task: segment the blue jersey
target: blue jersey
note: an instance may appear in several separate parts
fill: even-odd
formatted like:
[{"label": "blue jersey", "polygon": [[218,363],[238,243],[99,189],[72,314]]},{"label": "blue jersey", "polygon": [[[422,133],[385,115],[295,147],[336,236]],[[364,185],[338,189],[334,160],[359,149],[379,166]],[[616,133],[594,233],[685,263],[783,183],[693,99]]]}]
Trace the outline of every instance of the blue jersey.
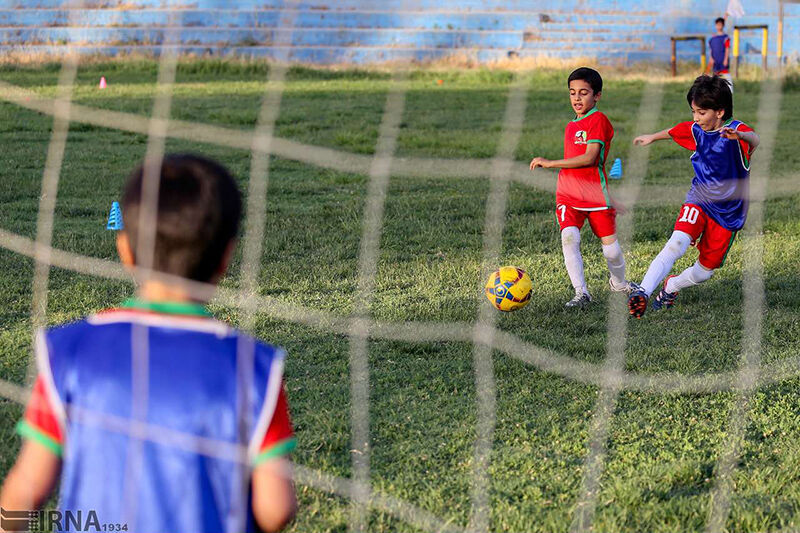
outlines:
[{"label": "blue jersey", "polygon": [[[690,156],[695,173],[691,187],[686,197],[686,202],[700,206],[704,212],[724,228],[736,232],[743,227],[747,214],[749,202],[749,163],[750,149],[748,144],[743,141],[728,139],[722,136],[719,131],[707,132],[694,122],[682,122],[668,131],[677,144],[695,152]],[[725,126],[741,131],[753,131],[748,126],[739,121],[731,119],[726,122]]]},{"label": "blue jersey", "polygon": [[[42,331],[36,344],[40,375],[20,431],[24,436],[38,438],[63,456],[59,504],[63,512],[94,511],[101,524],[126,524],[130,533],[255,531],[248,484],[254,463],[287,453],[294,445],[282,384],[283,352],[240,333],[206,316],[176,312],[166,313],[153,310],[156,304],[130,303],[137,308],[108,311],[71,324]],[[56,422],[47,423],[49,412]]]},{"label": "blue jersey", "polygon": [[709,40],[710,54],[713,60],[713,72],[716,74],[727,73],[729,69],[725,61],[725,52],[730,46],[730,41],[727,34],[713,35]]}]

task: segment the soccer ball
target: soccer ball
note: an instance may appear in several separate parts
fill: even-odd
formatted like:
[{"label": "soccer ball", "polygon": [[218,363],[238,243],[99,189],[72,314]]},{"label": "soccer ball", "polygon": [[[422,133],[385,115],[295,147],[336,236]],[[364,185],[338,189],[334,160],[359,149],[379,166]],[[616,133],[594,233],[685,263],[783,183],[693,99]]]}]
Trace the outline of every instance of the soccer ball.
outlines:
[{"label": "soccer ball", "polygon": [[485,286],[485,294],[494,307],[501,311],[507,312],[521,309],[530,302],[532,282],[525,270],[512,266],[504,266],[490,275]]}]

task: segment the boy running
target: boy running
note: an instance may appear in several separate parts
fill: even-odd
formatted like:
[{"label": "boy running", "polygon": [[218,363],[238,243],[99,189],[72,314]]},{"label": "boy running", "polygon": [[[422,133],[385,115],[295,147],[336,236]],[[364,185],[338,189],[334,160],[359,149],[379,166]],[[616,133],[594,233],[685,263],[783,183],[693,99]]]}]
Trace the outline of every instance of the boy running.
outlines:
[{"label": "boy running", "polygon": [[691,159],[695,174],[684,204],[680,210],[672,235],[665,246],[651,264],[639,288],[630,294],[628,303],[630,314],[639,319],[645,313],[649,297],[671,269],[675,261],[685,254],[690,244],[696,244],[700,253],[697,262],[677,276],[668,277],[652,303],[653,310],[672,307],[679,291],[710,279],[715,269],[722,266],[736,234],[744,225],[748,208],[750,157],[760,142],[759,137],[749,126],[732,118],[732,95],[727,82],[720,77],[703,75],[697,78],[687,93],[687,98],[694,121],[678,123],[674,128],[634,138],[634,144],[644,146],[658,140],[672,139],[681,146],[693,152]]},{"label": "boy running", "polygon": [[[233,252],[241,210],[241,196],[233,177],[221,165],[195,155],[165,156],[161,169],[152,268],[171,277],[148,278],[138,287],[138,296],[118,308],[98,313],[80,321],[40,331],[35,345],[39,372],[19,433],[25,439],[15,464],[3,484],[0,503],[4,510],[29,511],[44,504],[60,475],[59,507],[65,517],[94,513],[93,531],[160,532],[234,532],[281,529],[294,515],[296,503],[288,453],[295,444],[282,377],[284,351],[255,340],[211,318],[202,302],[193,298],[180,278],[216,284],[224,273]],[[117,234],[117,248],[123,264],[131,268],[142,254],[137,248],[144,171],[141,166],[129,178],[123,198],[124,231]]]},{"label": "boy running", "polygon": [[607,190],[607,177],[605,166],[614,132],[609,120],[596,106],[602,95],[602,79],[599,73],[592,68],[582,67],[572,72],[568,79],[570,102],[577,116],[566,126],[564,141],[564,159],[550,160],[540,157],[533,157],[529,168],[559,168],[556,196],[556,217],[560,227],[562,246],[566,268],[576,295],[565,305],[569,308],[583,308],[592,301],[585,280],[583,262],[580,250],[580,230],[587,218],[594,234],[601,240],[602,248],[610,273],[609,283],[612,291],[630,293],[634,286],[625,278],[625,260],[615,233],[615,211]]}]

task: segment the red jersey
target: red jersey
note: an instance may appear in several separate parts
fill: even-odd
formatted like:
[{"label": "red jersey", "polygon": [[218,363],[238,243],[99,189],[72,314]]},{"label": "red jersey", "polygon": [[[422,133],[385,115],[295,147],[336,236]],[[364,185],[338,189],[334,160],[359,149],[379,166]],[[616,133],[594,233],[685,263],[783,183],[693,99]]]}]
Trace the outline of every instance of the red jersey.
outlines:
[{"label": "red jersey", "polygon": [[583,210],[599,210],[611,207],[610,199],[607,188],[607,178],[605,163],[614,133],[612,125],[606,116],[595,108],[581,118],[572,120],[565,128],[564,149],[564,160],[585,154],[588,144],[598,142],[601,146],[599,159],[596,165],[569,169],[561,169],[558,176],[556,195],[556,203]]}]

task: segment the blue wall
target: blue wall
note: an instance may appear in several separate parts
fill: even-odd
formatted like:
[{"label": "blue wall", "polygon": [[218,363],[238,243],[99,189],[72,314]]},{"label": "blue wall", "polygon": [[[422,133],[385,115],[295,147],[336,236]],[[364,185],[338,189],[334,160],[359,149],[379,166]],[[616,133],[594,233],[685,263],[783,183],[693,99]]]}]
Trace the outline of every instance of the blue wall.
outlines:
[{"label": "blue wall", "polygon": [[[0,0],[0,50],[21,49],[33,52],[60,53],[68,43],[81,52],[112,54],[137,50],[156,53],[163,42],[177,43],[182,51],[202,55],[247,55],[315,63],[361,63],[397,60],[425,60],[456,56],[485,62],[510,57],[594,58],[601,63],[632,63],[638,61],[669,61],[669,35],[688,33],[712,33],[713,19],[723,13],[728,0],[674,0],[666,6],[634,0],[242,0],[124,0],[84,1],[79,9],[75,0]],[[737,24],[770,24],[770,62],[775,63],[778,0],[744,1],[747,13]],[[800,55],[800,4],[786,4],[784,56],[795,63]],[[754,53],[761,49],[761,37],[752,31],[742,45],[744,51]],[[679,42],[679,57],[697,59],[699,44]]]}]

